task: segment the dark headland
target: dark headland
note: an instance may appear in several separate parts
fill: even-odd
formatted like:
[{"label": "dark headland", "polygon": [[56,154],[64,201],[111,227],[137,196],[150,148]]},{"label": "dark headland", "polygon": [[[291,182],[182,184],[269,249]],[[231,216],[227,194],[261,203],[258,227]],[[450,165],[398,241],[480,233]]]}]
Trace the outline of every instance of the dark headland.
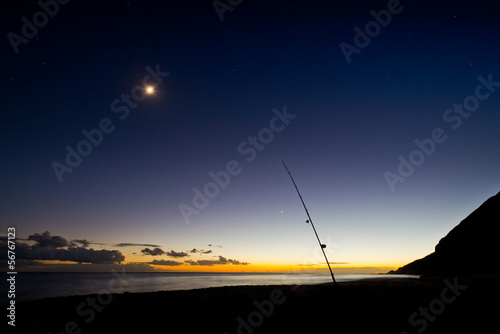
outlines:
[{"label": "dark headland", "polygon": [[8,326],[5,317],[0,326],[2,333],[200,333],[238,334],[265,333],[444,333],[497,333],[499,328],[497,318],[500,311],[500,281],[496,225],[500,220],[500,193],[488,200],[459,224],[439,242],[434,253],[398,269],[396,273],[424,275],[419,279],[396,278],[390,279],[374,279],[341,283],[337,287],[330,284],[311,285],[241,286],[163,292],[115,294],[101,297],[94,295],[51,298],[16,303],[16,328]]},{"label": "dark headland", "polygon": [[500,272],[500,260],[499,237],[498,228],[500,225],[500,192],[486,201],[482,205],[465,218],[444,237],[443,237],[435,247],[435,251],[425,257],[414,261],[390,273],[400,274],[435,275],[441,276],[450,275],[458,275],[477,274],[495,272]]}]

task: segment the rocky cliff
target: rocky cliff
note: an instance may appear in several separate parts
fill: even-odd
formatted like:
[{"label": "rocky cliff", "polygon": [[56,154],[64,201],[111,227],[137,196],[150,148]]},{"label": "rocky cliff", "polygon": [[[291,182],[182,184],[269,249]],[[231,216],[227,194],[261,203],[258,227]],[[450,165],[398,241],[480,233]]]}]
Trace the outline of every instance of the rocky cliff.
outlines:
[{"label": "rocky cliff", "polygon": [[423,258],[414,261],[390,273],[403,274],[444,275],[471,274],[491,272],[500,272],[500,227],[500,192],[490,198],[457,225],[444,237],[439,242],[435,247],[435,251]]}]

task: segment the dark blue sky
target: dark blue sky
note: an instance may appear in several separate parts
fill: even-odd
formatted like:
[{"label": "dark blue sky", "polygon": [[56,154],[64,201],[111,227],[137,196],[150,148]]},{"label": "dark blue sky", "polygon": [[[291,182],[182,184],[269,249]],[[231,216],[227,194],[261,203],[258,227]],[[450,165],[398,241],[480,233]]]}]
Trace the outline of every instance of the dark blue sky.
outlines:
[{"label": "dark blue sky", "polygon": [[[211,1],[117,1],[109,3],[72,1],[59,7],[58,12],[38,28],[38,33],[15,48],[9,40],[9,32],[22,36],[23,16],[31,20],[42,9],[36,1],[8,1],[1,16],[3,68],[0,87],[2,165],[1,226],[15,225],[21,238],[46,231],[69,239],[83,239],[104,244],[93,248],[112,249],[119,243],[156,244],[166,251],[223,245],[220,255],[259,265],[296,264],[311,256],[316,240],[303,222],[306,217],[280,160],[285,159],[301,190],[321,235],[330,240],[332,259],[356,266],[398,266],[431,252],[437,241],[482,202],[499,191],[499,167],[500,87],[494,85],[500,78],[497,11],[492,3],[461,2],[401,1],[399,13],[347,62],[339,44],[343,42],[355,46],[355,26],[362,30],[373,18],[369,11],[387,10],[388,2],[245,1],[224,14],[221,21]],[[85,138],[81,131],[96,129],[104,118],[113,127],[71,173],[64,173],[60,182],[52,166],[55,160],[64,165],[67,145],[74,149]],[[170,74],[122,120],[111,108],[112,102],[141,85],[149,67]],[[213,181],[208,173],[221,171],[233,159],[241,169],[224,188],[195,208],[192,197]],[[448,109],[470,97],[480,104],[454,130],[458,113],[444,115]],[[237,147],[259,133],[269,140],[251,161]],[[415,140],[431,138],[434,129],[441,129],[447,141],[436,143],[430,154],[418,156]],[[404,180],[390,185],[384,173],[398,176],[399,156],[419,162]],[[282,130],[269,136],[270,121],[285,108],[290,116]],[[129,262],[150,262],[138,249],[119,248]],[[193,209],[188,225],[178,206],[183,203]],[[481,93],[484,100],[474,99],[479,84]],[[487,88],[479,76],[491,83]]]}]

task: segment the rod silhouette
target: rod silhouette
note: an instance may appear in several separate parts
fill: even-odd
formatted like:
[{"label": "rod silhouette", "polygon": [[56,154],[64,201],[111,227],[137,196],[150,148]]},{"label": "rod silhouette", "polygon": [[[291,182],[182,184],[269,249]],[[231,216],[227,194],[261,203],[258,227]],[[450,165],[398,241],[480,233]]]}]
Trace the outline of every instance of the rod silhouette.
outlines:
[{"label": "rod silhouette", "polygon": [[334,275],[326,255],[324,248],[326,248],[326,245],[321,243],[320,239],[313,224],[313,223],[307,208],[302,197],[296,184],[291,174],[283,160],[281,160],[293,183],[300,199],[302,203],[308,217],[307,223],[310,223],[312,227],[324,256],[328,266],[334,285],[337,285]]}]

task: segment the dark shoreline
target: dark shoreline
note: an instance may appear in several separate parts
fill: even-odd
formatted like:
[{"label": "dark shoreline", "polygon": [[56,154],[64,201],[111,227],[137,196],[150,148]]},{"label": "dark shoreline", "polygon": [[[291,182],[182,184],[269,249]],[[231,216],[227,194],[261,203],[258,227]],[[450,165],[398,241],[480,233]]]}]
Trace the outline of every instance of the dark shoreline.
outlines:
[{"label": "dark shoreline", "polygon": [[[137,293],[170,290],[181,290],[239,285],[319,284],[323,282],[331,282],[330,275],[314,273],[309,274],[297,273],[195,273],[185,274],[181,272],[177,273],[171,273],[117,272],[80,273],[76,272],[64,273],[42,272],[24,272],[16,274],[16,302],[27,301],[48,298],[80,295],[95,294],[103,288],[109,288],[113,294],[125,292]],[[340,274],[336,276],[337,282],[342,282],[367,278],[394,277],[398,275],[378,274]],[[8,302],[7,294],[0,294],[0,304]],[[0,281],[0,290],[7,291],[8,287],[6,282]],[[176,279],[167,281],[155,280],[159,277],[164,278],[168,277]],[[151,285],[140,278],[152,279]]]},{"label": "dark shoreline", "polygon": [[[462,277],[410,279],[406,278],[375,278],[339,283],[338,287],[330,283],[311,285],[233,286],[189,290],[93,295],[49,298],[16,303],[16,326],[14,332],[5,317],[0,327],[2,333],[142,333],[157,332],[161,327],[165,332],[186,333],[308,333],[322,331],[334,333],[416,333],[425,326],[425,333],[456,333],[487,332],[487,328],[497,328],[496,318],[500,310],[500,274],[492,274]],[[420,308],[426,308],[428,313],[418,314]],[[408,318],[416,312],[411,325]]]}]

